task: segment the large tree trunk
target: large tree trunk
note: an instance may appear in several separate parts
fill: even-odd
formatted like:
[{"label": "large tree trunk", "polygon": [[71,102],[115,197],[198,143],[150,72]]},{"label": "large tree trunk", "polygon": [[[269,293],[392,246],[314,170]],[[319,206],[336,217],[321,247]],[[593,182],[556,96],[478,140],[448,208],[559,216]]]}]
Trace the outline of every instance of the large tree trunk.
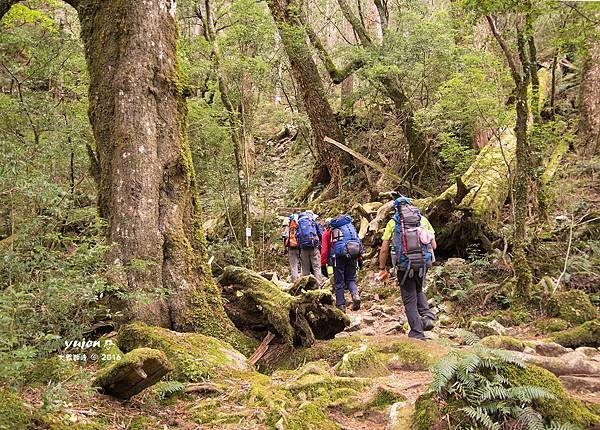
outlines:
[{"label": "large tree trunk", "polygon": [[582,145],[581,152],[587,156],[592,156],[599,151],[600,147],[600,43],[597,39],[589,42],[588,52],[583,66],[580,90],[580,107],[581,111],[580,130],[582,141]]},{"label": "large tree trunk", "polygon": [[340,151],[323,141],[324,137],[328,136],[340,142],[344,143],[344,138],[326,96],[322,81],[306,40],[306,36],[301,17],[301,6],[297,0],[269,0],[268,5],[278,28],[282,43],[289,60],[293,77],[298,86],[314,134],[317,151],[317,157],[313,174],[312,185],[325,184],[330,183],[340,190],[342,184],[344,165],[344,156]]},{"label": "large tree trunk", "polygon": [[[108,239],[114,245],[109,255],[116,271],[121,270],[128,295],[123,311],[127,319],[133,319],[182,331],[195,330],[235,341],[238,334],[223,310],[218,288],[207,265],[207,246],[203,231],[194,169],[186,136],[186,106],[183,87],[179,79],[176,56],[177,32],[175,18],[175,2],[170,0],[152,0],[126,3],[116,0],[82,0],[77,7],[80,19],[90,80],[89,97],[89,115],[96,143],[96,154],[99,170],[98,206],[101,216],[108,221]],[[145,295],[147,300],[139,300],[138,294]]]}]

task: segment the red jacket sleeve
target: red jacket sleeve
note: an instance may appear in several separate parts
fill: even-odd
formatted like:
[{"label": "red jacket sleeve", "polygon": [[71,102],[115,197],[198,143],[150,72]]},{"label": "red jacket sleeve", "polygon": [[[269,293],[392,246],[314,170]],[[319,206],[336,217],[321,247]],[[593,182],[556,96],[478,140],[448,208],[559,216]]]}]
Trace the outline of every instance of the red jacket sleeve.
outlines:
[{"label": "red jacket sleeve", "polygon": [[330,229],[326,229],[323,234],[322,236],[321,247],[321,266],[323,266],[327,265],[327,262],[330,250],[330,233],[331,235]]}]

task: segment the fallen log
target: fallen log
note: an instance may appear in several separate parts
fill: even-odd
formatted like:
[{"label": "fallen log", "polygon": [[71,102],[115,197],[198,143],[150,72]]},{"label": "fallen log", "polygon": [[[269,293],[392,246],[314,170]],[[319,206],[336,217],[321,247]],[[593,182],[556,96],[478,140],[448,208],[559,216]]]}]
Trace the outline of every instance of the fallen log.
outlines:
[{"label": "fallen log", "polygon": [[289,294],[275,284],[246,268],[227,266],[219,279],[223,295],[226,300],[225,307],[226,311],[236,326],[242,330],[254,333],[257,338],[264,338],[268,330],[276,335],[279,340],[288,344],[308,346],[312,345],[316,339],[331,339],[351,323],[345,313],[335,307],[333,298],[329,290],[318,289],[314,290],[295,289],[296,295]]},{"label": "fallen log", "polygon": [[163,352],[155,349],[147,348],[137,348],[123,356],[122,359],[109,366],[100,371],[93,383],[93,385],[101,388],[104,393],[123,400],[128,399],[148,387],[156,383],[165,375],[173,369],[166,356]]}]

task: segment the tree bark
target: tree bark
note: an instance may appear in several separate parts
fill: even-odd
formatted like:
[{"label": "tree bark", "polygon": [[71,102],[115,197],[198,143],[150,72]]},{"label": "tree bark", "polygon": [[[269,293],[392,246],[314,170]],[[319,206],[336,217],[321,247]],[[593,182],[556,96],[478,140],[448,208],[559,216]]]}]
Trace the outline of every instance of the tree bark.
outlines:
[{"label": "tree bark", "polygon": [[[108,256],[124,284],[127,297],[122,309],[127,320],[137,320],[182,331],[198,331],[218,337],[227,337],[235,343],[241,336],[224,312],[218,288],[212,277],[207,262],[207,244],[202,228],[201,214],[194,167],[186,137],[186,116],[185,89],[180,82],[176,56],[177,35],[174,0],[152,0],[126,3],[120,0],[82,0],[77,8],[81,24],[81,32],[90,79],[89,96],[89,116],[95,139],[99,175],[98,206],[101,216],[108,221],[108,240],[114,245]],[[142,294],[148,300],[140,300],[137,294]]]},{"label": "tree bark", "polygon": [[581,141],[582,141],[581,153],[590,157],[599,152],[600,148],[600,43],[597,39],[589,42],[588,52],[583,66],[580,90],[580,109],[581,113],[580,124]]},{"label": "tree bark", "polygon": [[326,135],[344,144],[344,137],[326,96],[322,81],[306,40],[306,35],[302,24],[301,7],[297,0],[268,0],[268,5],[279,31],[282,43],[289,60],[293,77],[298,86],[303,102],[313,130],[317,150],[315,167],[313,171],[312,186],[320,184],[332,184],[337,190],[341,189],[345,163],[345,158],[342,153],[324,142]]}]

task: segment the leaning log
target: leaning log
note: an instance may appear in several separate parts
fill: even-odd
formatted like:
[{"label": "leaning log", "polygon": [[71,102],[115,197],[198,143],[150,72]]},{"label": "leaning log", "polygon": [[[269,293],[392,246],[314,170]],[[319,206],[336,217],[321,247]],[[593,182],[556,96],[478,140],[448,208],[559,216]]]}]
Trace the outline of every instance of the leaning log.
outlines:
[{"label": "leaning log", "polygon": [[306,290],[297,288],[293,289],[297,295],[291,295],[274,283],[246,268],[227,266],[219,279],[223,295],[226,300],[225,308],[229,316],[237,327],[244,331],[250,331],[258,338],[263,338],[269,330],[281,341],[289,344],[309,346],[317,339],[331,339],[350,324],[348,317],[336,307],[330,291],[321,289]]},{"label": "leaning log", "polygon": [[121,399],[128,399],[148,387],[156,383],[165,375],[173,369],[166,356],[163,352],[155,349],[147,348],[137,348],[123,356],[121,360],[117,361],[112,365],[101,370],[94,381],[94,386],[100,387],[102,392],[111,396]]}]

